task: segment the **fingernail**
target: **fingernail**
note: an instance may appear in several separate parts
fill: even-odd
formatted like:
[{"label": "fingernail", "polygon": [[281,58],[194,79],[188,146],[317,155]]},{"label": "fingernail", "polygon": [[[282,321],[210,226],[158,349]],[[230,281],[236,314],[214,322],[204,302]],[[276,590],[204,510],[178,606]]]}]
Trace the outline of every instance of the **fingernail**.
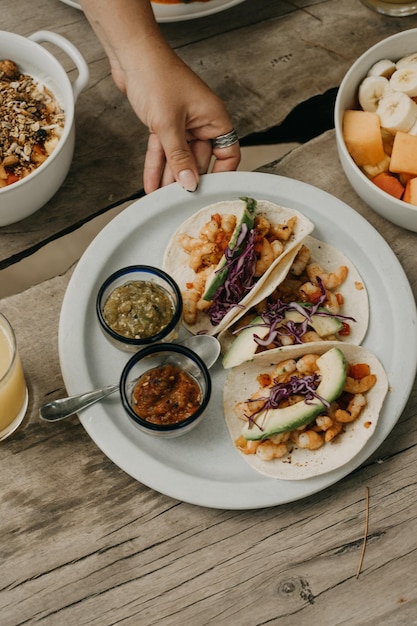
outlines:
[{"label": "fingernail", "polygon": [[194,174],[191,169],[187,169],[179,172],[178,177],[178,181],[183,188],[188,191],[192,192],[197,189],[198,183]]}]

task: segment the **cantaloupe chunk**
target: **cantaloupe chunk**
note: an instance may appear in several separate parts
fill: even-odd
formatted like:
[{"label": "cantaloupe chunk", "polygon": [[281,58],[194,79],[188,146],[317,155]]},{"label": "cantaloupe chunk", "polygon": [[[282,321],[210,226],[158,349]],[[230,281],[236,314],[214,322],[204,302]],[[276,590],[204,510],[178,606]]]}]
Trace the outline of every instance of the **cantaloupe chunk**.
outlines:
[{"label": "cantaloupe chunk", "polygon": [[417,177],[408,180],[404,193],[402,200],[409,203],[417,206]]},{"label": "cantaloupe chunk", "polygon": [[379,118],[377,113],[359,110],[346,110],[344,114],[343,123],[343,134],[347,149],[358,166],[369,165],[375,165],[381,162],[384,158],[384,151],[382,138]]},{"label": "cantaloupe chunk", "polygon": [[397,199],[401,199],[403,195],[404,191],[404,187],[396,177],[391,174],[387,172],[383,172],[372,178],[372,182],[385,192],[397,198]]},{"label": "cantaloupe chunk", "polygon": [[395,136],[391,157],[390,166],[389,168],[391,172],[398,173],[411,174],[417,177],[417,136],[400,131],[398,131]]}]

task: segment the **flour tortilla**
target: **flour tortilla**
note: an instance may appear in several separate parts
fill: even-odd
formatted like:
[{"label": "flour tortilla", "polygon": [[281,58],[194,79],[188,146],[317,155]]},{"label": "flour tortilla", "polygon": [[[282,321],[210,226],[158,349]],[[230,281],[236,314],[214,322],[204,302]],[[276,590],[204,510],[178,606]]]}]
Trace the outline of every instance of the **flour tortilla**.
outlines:
[{"label": "flour tortilla", "polygon": [[286,480],[297,480],[306,479],[330,472],[350,462],[363,448],[375,431],[383,402],[388,390],[388,381],[383,366],[375,356],[363,347],[337,342],[319,342],[319,343],[281,348],[258,355],[251,361],[229,370],[224,390],[224,413],[227,426],[233,443],[241,433],[243,422],[235,413],[236,403],[247,400],[259,387],[257,376],[261,373],[272,371],[278,362],[291,358],[297,358],[307,353],[321,354],[336,345],[344,354],[348,363],[368,363],[372,373],[377,376],[377,383],[366,393],[367,405],[355,422],[345,425],[345,430],[333,442],[327,443],[319,449],[314,451],[300,449],[296,447],[285,457],[263,462],[256,454],[246,455],[235,449],[254,470],[269,477]]},{"label": "flour tortilla", "polygon": [[[209,317],[206,313],[199,312],[196,323],[192,325],[184,324],[190,332],[195,334],[203,332],[209,334],[216,335],[229,325],[236,315],[241,312],[242,307],[246,308],[254,296],[265,284],[271,275],[275,275],[274,281],[286,275],[299,247],[306,236],[313,230],[314,226],[312,222],[298,211],[280,206],[265,200],[257,200],[257,215],[265,215],[272,224],[286,223],[292,216],[297,216],[297,222],[293,234],[285,246],[283,254],[277,258],[248,294],[240,301],[239,305],[230,310],[216,327],[211,324]],[[180,234],[184,233],[197,238],[202,228],[211,218],[211,214],[235,214],[239,218],[245,206],[245,202],[240,200],[222,201],[201,209],[182,223],[170,240],[165,253],[162,267],[178,284],[182,292],[186,290],[186,283],[192,283],[196,275],[188,265],[189,256],[178,243],[178,238]]]},{"label": "flour tortilla", "polygon": [[[319,240],[311,236],[307,236],[303,242],[311,251],[311,259],[322,267],[325,272],[334,272],[340,265],[348,266],[348,275],[344,282],[335,290],[343,296],[343,304],[340,310],[341,315],[352,317],[355,321],[349,321],[351,331],[349,335],[337,337],[340,341],[356,345],[360,345],[365,337],[369,323],[369,304],[368,293],[364,282],[355,265],[339,250],[327,243]],[[269,278],[251,299],[250,306],[255,306],[269,295],[285,280],[286,276],[282,271],[281,275],[271,275]],[[228,328],[222,331],[219,337],[222,347],[222,354],[226,353],[235,338],[233,334],[233,326],[247,312],[246,308],[234,316],[233,324],[229,324]],[[290,271],[292,263],[289,263],[288,271]]]}]

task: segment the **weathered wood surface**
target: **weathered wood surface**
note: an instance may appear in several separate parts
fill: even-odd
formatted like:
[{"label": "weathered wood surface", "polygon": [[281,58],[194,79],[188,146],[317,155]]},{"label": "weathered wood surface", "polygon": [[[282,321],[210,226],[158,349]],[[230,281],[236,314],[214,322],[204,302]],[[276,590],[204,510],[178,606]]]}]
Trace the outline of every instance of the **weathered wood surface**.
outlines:
[{"label": "weathered wood surface", "polygon": [[[401,18],[388,18],[370,11],[358,0],[300,0],[292,2],[277,0],[248,0],[226,12],[187,22],[161,24],[161,28],[176,51],[226,101],[240,136],[246,136],[279,124],[297,104],[337,86],[351,63],[371,44],[397,31],[417,25],[417,17]],[[33,216],[19,223],[0,229],[0,269],[6,267],[65,232],[141,190],[147,131],[135,117],[123,95],[117,91],[111,79],[107,60],[83,13],[56,0],[40,0],[33,2],[18,0],[2,0],[1,28],[24,36],[45,28],[62,34],[78,47],[88,62],[91,74],[90,86],[79,98],[76,109],[77,140],[74,160],[66,181],[51,201]],[[60,50],[53,50],[72,77],[74,71],[69,61]]]},{"label": "weathered wood surface", "polygon": [[[0,619],[2,626],[40,623],[50,626],[109,625],[120,623],[136,626],[219,625],[336,626],[409,626],[417,623],[417,588],[415,584],[417,500],[416,496],[417,386],[413,388],[407,407],[388,439],[365,465],[326,491],[290,504],[261,510],[231,511],[198,507],[166,497],[133,480],[101,453],[75,418],[53,425],[40,422],[36,412],[41,401],[64,394],[56,347],[59,310],[70,273],[1,301],[1,310],[13,320],[31,390],[31,404],[26,427],[0,446],[0,468],[2,479],[2,504],[0,508],[2,577],[0,588]],[[415,274],[415,235],[386,222],[363,204],[354,193],[338,165],[333,130],[262,170],[294,177],[334,193],[370,220],[398,254],[417,296],[417,278]],[[361,574],[357,577],[364,536],[367,488],[370,494],[367,544]]]}]

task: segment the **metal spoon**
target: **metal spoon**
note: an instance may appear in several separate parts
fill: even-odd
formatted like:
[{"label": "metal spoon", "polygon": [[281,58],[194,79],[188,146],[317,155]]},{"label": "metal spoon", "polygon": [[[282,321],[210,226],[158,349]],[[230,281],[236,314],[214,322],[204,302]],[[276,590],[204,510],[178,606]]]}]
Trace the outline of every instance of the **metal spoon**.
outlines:
[{"label": "metal spoon", "polygon": [[[119,383],[106,386],[106,387],[81,394],[51,401],[41,406],[39,412],[41,419],[52,422],[62,420],[101,400],[119,389]],[[208,335],[195,335],[177,343],[185,346],[191,349],[199,355],[209,369],[215,363],[220,353],[220,343],[215,337]]]}]

